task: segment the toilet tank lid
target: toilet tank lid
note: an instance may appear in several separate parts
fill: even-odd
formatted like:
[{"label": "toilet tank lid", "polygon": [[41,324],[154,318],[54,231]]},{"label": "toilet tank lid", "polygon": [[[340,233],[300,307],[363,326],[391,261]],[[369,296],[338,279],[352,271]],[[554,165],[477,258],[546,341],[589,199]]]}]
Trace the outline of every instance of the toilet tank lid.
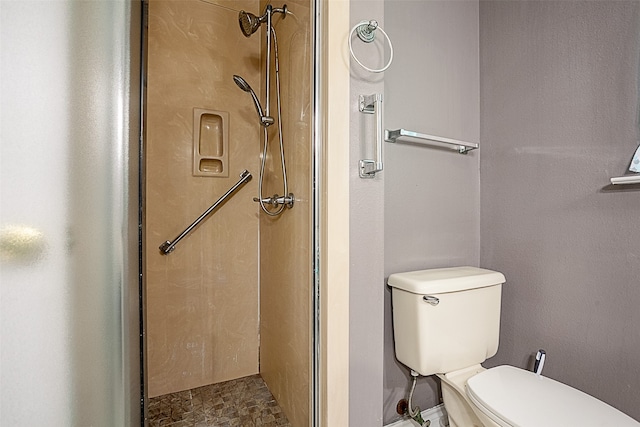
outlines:
[{"label": "toilet tank lid", "polygon": [[412,293],[425,295],[430,294],[446,293],[490,286],[505,283],[505,278],[502,273],[486,269],[468,266],[456,267],[432,269],[415,271],[391,274],[388,279],[388,285],[392,287],[404,290]]},{"label": "toilet tank lid", "polygon": [[587,427],[612,426],[621,427],[640,427],[639,423],[623,413],[596,398],[555,380],[521,369],[510,366],[499,366],[480,373],[468,379],[465,390],[471,400],[482,412],[501,426],[510,426],[531,427],[535,426],[558,427],[576,426]]}]

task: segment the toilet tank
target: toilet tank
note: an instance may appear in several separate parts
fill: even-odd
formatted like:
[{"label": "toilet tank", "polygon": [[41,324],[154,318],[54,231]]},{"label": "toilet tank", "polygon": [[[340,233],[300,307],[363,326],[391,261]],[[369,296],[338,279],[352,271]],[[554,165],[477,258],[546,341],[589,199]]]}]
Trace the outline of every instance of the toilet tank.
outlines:
[{"label": "toilet tank", "polygon": [[392,287],[393,324],[396,356],[400,362],[422,375],[450,372],[481,363],[496,353],[498,348],[501,298],[501,288],[506,279],[502,273],[479,268],[461,267],[432,269],[393,274],[389,276],[388,285]]}]

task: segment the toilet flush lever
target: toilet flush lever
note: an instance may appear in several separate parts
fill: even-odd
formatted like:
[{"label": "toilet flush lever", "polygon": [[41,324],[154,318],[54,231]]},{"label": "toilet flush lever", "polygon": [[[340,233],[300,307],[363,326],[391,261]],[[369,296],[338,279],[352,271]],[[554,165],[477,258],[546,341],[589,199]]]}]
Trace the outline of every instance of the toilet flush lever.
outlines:
[{"label": "toilet flush lever", "polygon": [[429,304],[435,306],[439,304],[439,298],[432,296],[423,296],[423,300]]}]

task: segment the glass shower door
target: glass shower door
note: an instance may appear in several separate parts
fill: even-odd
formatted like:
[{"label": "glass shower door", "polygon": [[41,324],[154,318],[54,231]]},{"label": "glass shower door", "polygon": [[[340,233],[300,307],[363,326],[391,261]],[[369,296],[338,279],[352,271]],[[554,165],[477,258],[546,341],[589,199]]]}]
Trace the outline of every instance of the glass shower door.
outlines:
[{"label": "glass shower door", "polygon": [[68,426],[91,425],[140,425],[140,356],[138,286],[138,177],[140,5],[134,2],[55,2],[0,1],[1,56],[0,199],[0,425],[33,425]]}]

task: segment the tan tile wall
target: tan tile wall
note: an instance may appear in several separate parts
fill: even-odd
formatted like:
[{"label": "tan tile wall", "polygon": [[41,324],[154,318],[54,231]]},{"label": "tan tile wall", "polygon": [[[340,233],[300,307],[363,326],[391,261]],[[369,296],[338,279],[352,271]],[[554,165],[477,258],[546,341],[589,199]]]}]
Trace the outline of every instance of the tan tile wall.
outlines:
[{"label": "tan tile wall", "polygon": [[[149,22],[146,142],[146,251],[148,377],[150,397],[258,373],[258,209],[251,199],[257,192],[259,165],[260,135],[255,111],[249,95],[241,91],[232,81],[232,74],[243,75],[256,90],[260,91],[260,41],[258,37],[246,38],[239,31],[237,19],[237,9],[256,10],[258,1],[152,1],[149,8]],[[195,107],[229,112],[229,178],[192,176],[192,151],[193,111]],[[158,247],[163,241],[173,239],[235,183],[244,168],[253,173],[255,178],[177,245],[175,251],[169,255],[160,255]]]},{"label": "tan tile wall", "polygon": [[[311,275],[310,233],[311,197],[311,77],[312,43],[310,27],[311,13],[309,0],[286,1],[289,10],[295,14],[282,20],[278,14],[274,20],[278,38],[283,112],[283,129],[289,188],[295,195],[295,206],[275,219],[261,213],[260,230],[261,254],[260,264],[261,286],[261,328],[260,373],[294,427],[309,426],[310,329],[311,325],[310,301],[312,288]],[[265,177],[265,195],[282,194],[282,186],[277,139],[274,133],[268,158],[268,172]],[[276,7],[281,7],[282,3],[271,3]],[[272,107],[272,113],[276,105],[274,97]],[[276,78],[272,72],[272,85]],[[264,0],[260,10],[264,9]]]}]

